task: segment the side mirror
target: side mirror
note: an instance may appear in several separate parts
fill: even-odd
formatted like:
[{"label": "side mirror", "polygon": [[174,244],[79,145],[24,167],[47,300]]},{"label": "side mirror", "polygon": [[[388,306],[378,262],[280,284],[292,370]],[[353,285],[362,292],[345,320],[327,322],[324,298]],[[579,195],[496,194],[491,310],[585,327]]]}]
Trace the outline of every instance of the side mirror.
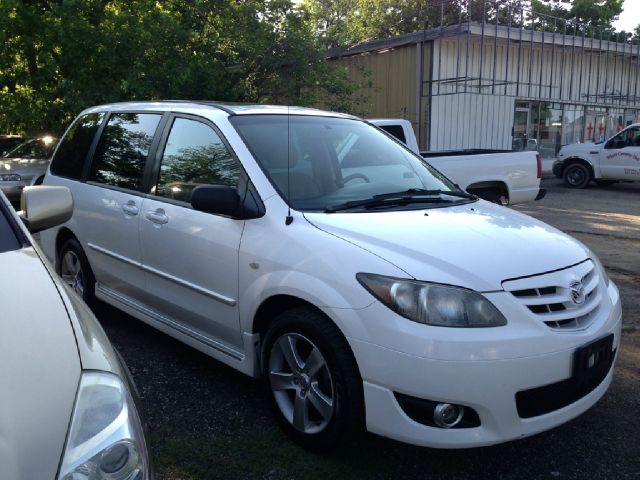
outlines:
[{"label": "side mirror", "polygon": [[219,214],[235,218],[239,218],[241,212],[240,199],[235,188],[223,185],[200,185],[193,190],[191,198],[191,204],[194,209],[202,212],[214,214]]},{"label": "side mirror", "polygon": [[27,227],[31,233],[36,233],[63,223],[69,220],[73,213],[73,201],[71,193],[67,187],[51,186],[34,186],[24,188],[21,198],[21,216]]}]

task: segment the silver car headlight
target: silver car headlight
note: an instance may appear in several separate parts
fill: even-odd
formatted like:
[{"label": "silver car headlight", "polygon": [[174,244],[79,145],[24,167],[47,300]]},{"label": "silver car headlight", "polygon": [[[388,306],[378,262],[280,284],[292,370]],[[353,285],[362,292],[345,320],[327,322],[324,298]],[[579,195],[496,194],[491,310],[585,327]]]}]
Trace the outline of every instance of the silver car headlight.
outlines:
[{"label": "silver car headlight", "polygon": [[507,324],[507,320],[493,304],[482,295],[474,291],[462,288],[412,280],[401,279],[374,274],[364,273],[359,273],[356,277],[361,284],[375,297],[385,305],[398,314],[413,321],[429,325],[447,327],[492,327],[503,326]]},{"label": "silver car headlight", "polygon": [[18,174],[0,174],[0,181],[19,181],[21,180],[21,176]]},{"label": "silver car headlight", "polygon": [[83,372],[80,384],[59,473],[58,480],[149,480],[149,467],[148,454],[141,424],[130,393],[119,377],[110,372]]}]

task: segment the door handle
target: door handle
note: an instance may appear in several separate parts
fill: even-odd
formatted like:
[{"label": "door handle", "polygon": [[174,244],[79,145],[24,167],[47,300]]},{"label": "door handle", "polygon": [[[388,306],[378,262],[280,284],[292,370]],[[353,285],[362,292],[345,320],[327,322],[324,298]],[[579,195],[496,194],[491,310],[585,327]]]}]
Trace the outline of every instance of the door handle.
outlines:
[{"label": "door handle", "polygon": [[139,212],[139,210],[134,201],[130,200],[125,204],[122,207],[123,212],[128,215],[133,216],[137,215]]},{"label": "door handle", "polygon": [[169,217],[165,213],[164,209],[159,208],[154,211],[147,211],[145,214],[146,218],[153,223],[160,225],[168,223]]}]

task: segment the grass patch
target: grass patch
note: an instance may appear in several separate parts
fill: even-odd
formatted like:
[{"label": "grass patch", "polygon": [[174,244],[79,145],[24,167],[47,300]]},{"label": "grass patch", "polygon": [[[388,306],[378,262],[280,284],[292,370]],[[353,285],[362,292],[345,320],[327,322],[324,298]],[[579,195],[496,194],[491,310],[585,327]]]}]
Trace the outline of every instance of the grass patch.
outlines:
[{"label": "grass patch", "polygon": [[[377,452],[355,446],[341,450],[329,455],[316,455],[299,447],[277,430],[271,430],[217,439],[207,442],[163,439],[161,448],[155,448],[154,463],[157,478],[165,479],[200,480],[227,479],[286,479],[325,480],[329,478],[354,479],[363,479],[375,477],[388,470],[389,466]],[[369,446],[373,446],[369,440]]]}]

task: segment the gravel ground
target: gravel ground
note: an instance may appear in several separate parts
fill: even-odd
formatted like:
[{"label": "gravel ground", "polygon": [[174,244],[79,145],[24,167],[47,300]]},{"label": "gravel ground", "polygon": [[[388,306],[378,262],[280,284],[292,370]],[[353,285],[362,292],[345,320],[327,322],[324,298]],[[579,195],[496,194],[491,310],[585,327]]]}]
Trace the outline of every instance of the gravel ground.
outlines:
[{"label": "gravel ground", "polygon": [[128,363],[141,394],[157,480],[215,478],[265,479],[339,478],[358,479],[496,479],[550,478],[573,479],[640,479],[640,419],[636,414],[640,406],[640,207],[640,184],[626,184],[575,191],[563,188],[557,179],[546,179],[547,198],[517,208],[576,236],[598,254],[622,292],[625,318],[623,342],[612,387],[602,400],[584,415],[560,427],[533,437],[497,446],[470,450],[446,451],[413,447],[371,435],[364,436],[359,444],[328,456],[315,456],[295,446],[280,433],[266,404],[260,384],[118,311],[100,304],[95,311],[113,342]]}]

